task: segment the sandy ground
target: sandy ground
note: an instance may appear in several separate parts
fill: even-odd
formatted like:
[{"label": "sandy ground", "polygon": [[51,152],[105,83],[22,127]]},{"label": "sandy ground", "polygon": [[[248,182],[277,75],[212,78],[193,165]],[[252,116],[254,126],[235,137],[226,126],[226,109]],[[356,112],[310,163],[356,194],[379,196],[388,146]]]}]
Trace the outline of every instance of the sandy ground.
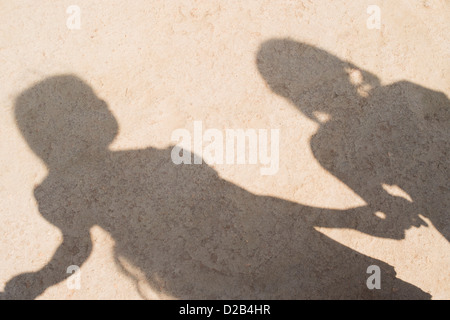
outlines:
[{"label": "sandy ground", "polygon": [[[448,0],[349,1],[270,0],[186,1],[76,1],[2,1],[0,5],[0,169],[0,298],[52,299],[307,298],[395,298],[450,299],[450,165],[449,161],[450,143],[450,4]],[[280,167],[276,175],[261,176],[259,165],[175,165],[171,162],[172,132],[179,127],[193,132],[194,121],[202,121],[204,128],[229,129],[280,129]],[[371,264],[381,267],[381,290],[370,290],[366,287],[367,269]],[[75,4],[81,8],[81,29],[68,30],[66,8]],[[378,5],[381,10],[381,29],[368,29],[368,5]],[[75,288],[66,271],[70,265],[80,265],[81,288]]]}]

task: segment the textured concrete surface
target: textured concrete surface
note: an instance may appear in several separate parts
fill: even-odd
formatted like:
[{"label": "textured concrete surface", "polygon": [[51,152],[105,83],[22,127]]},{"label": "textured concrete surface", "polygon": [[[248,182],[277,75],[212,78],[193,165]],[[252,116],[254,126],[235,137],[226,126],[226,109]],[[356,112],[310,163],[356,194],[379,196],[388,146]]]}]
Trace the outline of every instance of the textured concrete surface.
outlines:
[{"label": "textured concrete surface", "polygon": [[[74,2],[14,1],[0,3],[0,110],[0,294],[0,299],[100,299],[269,298],[450,299],[450,100],[450,2],[442,0],[416,1],[258,1],[78,1]],[[261,176],[257,165],[173,165],[171,133],[179,127],[193,131],[193,121],[203,121],[204,128],[280,129],[280,171],[274,176]],[[81,29],[68,30],[66,7],[76,4],[81,8]],[[366,288],[367,268],[373,264],[381,268],[381,290]],[[375,4],[381,8],[381,30],[367,28],[367,6]],[[68,266],[80,265],[81,289],[71,289]]]}]

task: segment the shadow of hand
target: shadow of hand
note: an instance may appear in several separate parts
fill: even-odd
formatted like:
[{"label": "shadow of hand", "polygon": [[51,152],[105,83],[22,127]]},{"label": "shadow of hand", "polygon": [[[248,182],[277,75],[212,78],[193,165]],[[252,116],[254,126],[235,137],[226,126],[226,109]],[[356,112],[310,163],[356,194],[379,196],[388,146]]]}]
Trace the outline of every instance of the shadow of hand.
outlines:
[{"label": "shadow of hand", "polygon": [[412,227],[429,226],[420,216],[414,204],[401,197],[393,196],[389,195],[381,205],[374,206],[370,205],[362,206],[346,210],[337,210],[333,211],[325,210],[320,210],[315,221],[315,225],[320,227],[353,229],[371,236],[394,239],[404,239],[405,235],[405,231]]}]

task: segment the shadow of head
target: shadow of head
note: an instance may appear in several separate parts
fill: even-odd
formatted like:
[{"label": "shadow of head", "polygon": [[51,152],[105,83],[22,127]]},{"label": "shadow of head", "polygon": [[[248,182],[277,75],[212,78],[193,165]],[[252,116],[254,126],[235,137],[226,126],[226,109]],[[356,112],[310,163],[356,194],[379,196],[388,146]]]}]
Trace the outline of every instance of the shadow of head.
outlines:
[{"label": "shadow of head", "polygon": [[58,75],[44,80],[34,85],[18,96],[15,102],[15,119],[22,134],[30,147],[46,164],[51,170],[65,165],[68,162],[87,152],[95,152],[106,150],[108,146],[114,139],[118,132],[118,124],[105,102],[97,97],[89,85],[74,75]]},{"label": "shadow of head", "polygon": [[262,44],[258,52],[256,61],[259,72],[273,92],[287,99],[296,106],[310,119],[321,122],[317,117],[317,113],[325,113],[329,116],[334,117],[342,111],[337,108],[332,108],[333,104],[325,103],[327,99],[334,99],[339,96],[354,95],[365,96],[369,94],[372,89],[380,85],[378,78],[374,75],[348,62],[344,61],[325,51],[315,47],[289,39],[273,39]]},{"label": "shadow of head", "polygon": [[[321,124],[327,121],[311,139],[311,148],[316,158],[324,168],[348,185],[369,204],[388,215],[396,227],[394,231],[383,228],[380,234],[393,238],[403,238],[403,230],[413,225],[424,225],[416,214],[421,214],[431,219],[441,233],[448,238],[449,174],[450,163],[448,157],[450,130],[450,101],[444,93],[432,90],[408,81],[401,81],[382,86],[377,76],[366,71],[323,50],[289,39],[273,39],[263,43],[258,52],[256,61],[259,72],[273,92],[285,98],[309,118]],[[411,202],[382,190],[383,185],[397,186],[410,197]]]}]

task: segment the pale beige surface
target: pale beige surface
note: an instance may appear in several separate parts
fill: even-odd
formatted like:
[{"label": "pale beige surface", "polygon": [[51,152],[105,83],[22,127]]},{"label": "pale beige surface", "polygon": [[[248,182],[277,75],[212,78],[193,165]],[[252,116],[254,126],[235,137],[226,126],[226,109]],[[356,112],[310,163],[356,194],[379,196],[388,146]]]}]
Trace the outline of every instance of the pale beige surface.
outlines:
[{"label": "pale beige surface", "polygon": [[[107,196],[96,198],[101,204],[87,225],[94,249],[82,267],[82,289],[68,290],[65,281],[51,286],[37,297],[41,299],[128,298],[282,298],[373,297],[365,291],[365,264],[377,260],[393,267],[399,278],[437,299],[450,299],[449,190],[449,141],[448,98],[450,94],[450,2],[442,0],[416,1],[252,1],[61,1],[8,1],[0,3],[0,167],[0,292],[15,275],[39,270],[46,265],[62,241],[63,232],[43,217],[47,205],[66,212],[73,237],[83,237],[77,220],[84,220],[92,192],[105,186]],[[75,164],[66,172],[49,177],[49,166],[30,149],[40,147],[42,137],[36,132],[34,145],[27,144],[17,122],[28,117],[15,117],[15,99],[34,84],[56,75],[72,75],[54,80],[78,87],[81,103],[96,101],[95,95],[105,101],[119,128],[104,134],[116,135],[107,154],[92,158],[94,167],[87,167],[85,162]],[[343,60],[378,78],[369,105],[381,108],[373,132],[382,152],[386,150],[384,143],[394,139],[393,148],[403,156],[390,181],[384,181],[386,192],[406,199],[398,209],[402,214],[419,213],[428,226],[409,228],[400,217],[376,236],[369,221],[357,215],[349,228],[327,228],[327,219],[295,215],[309,207],[343,210],[367,205],[363,193],[382,204],[384,196],[365,191],[370,170],[386,175],[383,162],[374,154],[375,169],[368,167],[357,184],[347,169],[358,161],[367,140],[348,118],[358,119],[358,113],[345,113],[362,99],[364,92],[348,97],[350,80],[358,81],[358,71],[349,79],[335,81]],[[280,169],[275,176],[261,177],[258,165],[216,165],[213,169],[200,166],[181,173],[170,165],[171,131],[178,128],[192,129],[194,120],[202,120],[206,128],[281,128]],[[311,69],[307,81],[296,79],[301,71],[277,70],[277,63],[292,63],[305,45],[312,54],[311,60],[298,61]],[[360,287],[345,291],[339,280],[340,259],[349,264],[355,251],[355,266]],[[402,114],[392,120],[394,136],[376,136],[396,105],[407,106],[411,122]],[[73,3],[81,7],[81,30],[66,29],[66,8]],[[367,30],[367,6],[372,4],[381,6],[382,30]],[[63,102],[68,97],[63,94],[40,97],[39,92],[52,95],[51,84],[38,90],[36,100]],[[326,96],[328,86],[343,91],[347,100]],[[73,185],[78,178],[87,198],[73,200],[79,195]],[[326,156],[334,146],[339,155],[336,167]],[[76,136],[53,129],[51,137],[66,133],[69,144],[79,141]],[[398,290],[394,284],[380,295],[387,299]],[[43,285],[47,280],[34,279],[23,288]],[[102,212],[110,205],[116,217],[110,218]],[[330,72],[313,56],[330,62]],[[111,159],[111,165],[99,165],[95,159]],[[154,193],[147,197],[141,192],[143,185]],[[407,297],[428,297],[413,290]],[[84,81],[94,92],[90,94],[77,79]],[[332,130],[352,128],[342,136]],[[150,225],[131,220],[140,215]],[[315,122],[306,114],[320,111]],[[318,288],[319,278],[331,287]],[[86,135],[96,134],[96,128],[88,127]],[[269,196],[293,202],[289,203],[258,196]],[[151,182],[149,187],[139,179],[146,176]],[[329,79],[314,75],[316,68]],[[52,165],[62,164],[57,155]],[[238,240],[227,231],[230,225]],[[24,105],[33,104],[27,96]],[[26,288],[17,290],[19,298]],[[315,90],[301,88],[313,85]]]}]

